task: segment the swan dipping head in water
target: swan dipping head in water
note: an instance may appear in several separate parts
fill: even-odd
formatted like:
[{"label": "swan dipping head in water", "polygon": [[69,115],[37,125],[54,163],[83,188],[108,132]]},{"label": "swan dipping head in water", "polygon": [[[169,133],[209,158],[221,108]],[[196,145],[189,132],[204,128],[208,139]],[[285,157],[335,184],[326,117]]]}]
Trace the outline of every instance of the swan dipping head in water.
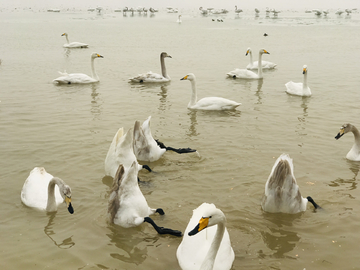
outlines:
[{"label": "swan dipping head in water", "polygon": [[347,124],[345,124],[341,127],[339,132],[335,138],[336,139],[338,140],[339,139],[345,134],[349,132],[352,132],[354,136],[354,143],[352,147],[346,156],[347,159],[354,161],[360,161],[360,134],[357,128],[353,125],[349,123]]}]

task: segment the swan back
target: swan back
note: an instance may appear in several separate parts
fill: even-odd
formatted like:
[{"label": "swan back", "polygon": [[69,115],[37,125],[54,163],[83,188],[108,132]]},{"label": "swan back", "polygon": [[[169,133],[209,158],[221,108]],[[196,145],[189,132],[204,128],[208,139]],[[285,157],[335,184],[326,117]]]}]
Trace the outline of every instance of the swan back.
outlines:
[{"label": "swan back", "polygon": [[[226,218],[222,211],[213,204],[204,203],[192,212],[193,214],[186,228],[183,239],[177,250],[177,257],[180,266],[183,270],[198,269],[230,269],[234,260],[234,252],[231,246],[230,238],[227,230],[225,227]],[[217,250],[215,251],[213,246],[215,238],[221,242]],[[189,235],[190,231],[194,231],[195,227],[199,233]],[[218,233],[218,224],[221,228]],[[206,229],[206,232],[201,232],[199,231]],[[211,265],[206,265],[207,263],[211,263]]]},{"label": "swan back", "polygon": [[302,197],[294,175],[294,168],[292,160],[287,154],[282,154],[276,161],[272,169],[268,179],[265,186],[265,192],[262,203],[262,209],[267,212],[274,213],[278,213],[278,212],[294,214],[306,210],[306,207],[308,200]]},{"label": "swan back", "polygon": [[[21,193],[21,201],[29,207],[33,207],[42,210],[46,210],[47,203],[48,199],[48,187],[50,182],[53,177],[52,175],[46,172],[45,168],[41,167],[35,167],[30,173],[23,186]],[[54,193],[57,206],[58,205],[61,204],[64,200],[60,193],[58,186],[56,184]]]},{"label": "swan back", "polygon": [[125,228],[137,226],[144,222],[144,218],[155,212],[149,208],[149,207],[138,185],[137,174],[138,176],[137,163],[134,161],[131,166],[127,168],[120,164],[114,178],[113,184],[109,200],[108,211],[109,221]]},{"label": "swan back", "polygon": [[137,162],[136,157],[133,151],[133,132],[130,128],[124,135],[124,129],[120,128],[115,135],[109,148],[105,161],[105,173],[110,176],[115,177],[116,172],[118,169],[120,164],[124,164],[123,165],[126,171],[132,164],[134,161],[138,166],[139,170],[141,166]]},{"label": "swan back", "polygon": [[133,146],[135,155],[138,160],[152,162],[158,160],[166,151],[166,149],[161,149],[154,139],[151,133],[150,124],[151,116],[149,116],[143,123],[140,127],[140,121],[136,121],[134,127],[134,133]]}]

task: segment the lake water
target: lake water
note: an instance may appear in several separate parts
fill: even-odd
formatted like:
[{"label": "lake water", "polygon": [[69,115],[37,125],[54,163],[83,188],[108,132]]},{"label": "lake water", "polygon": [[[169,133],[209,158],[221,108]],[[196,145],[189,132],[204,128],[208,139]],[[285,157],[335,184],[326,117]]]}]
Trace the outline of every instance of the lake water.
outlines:
[{"label": "lake water", "polygon": [[[204,202],[214,203],[227,216],[227,226],[236,256],[232,269],[359,269],[360,216],[359,212],[360,190],[358,186],[360,163],[344,159],[355,139],[349,133],[336,142],[334,138],[342,124],[351,123],[360,127],[359,83],[360,14],[356,13],[339,17],[332,11],[328,18],[318,17],[311,13],[284,11],[276,17],[254,16],[254,11],[247,11],[238,16],[231,12],[226,15],[201,17],[198,10],[182,10],[182,24],[176,23],[178,14],[170,14],[163,10],[153,16],[123,14],[105,10],[102,15],[85,11],[62,11],[58,13],[42,11],[12,11],[3,9],[0,15],[0,78],[0,140],[2,169],[0,185],[1,209],[1,227],[0,269],[180,269],[175,255],[182,238],[160,235],[147,223],[136,228],[124,229],[106,222],[108,200],[112,177],[105,177],[104,161],[113,136],[120,127],[131,128],[136,120],[143,121],[151,115],[152,134],[168,146],[196,148],[200,155],[167,153],[158,161],[148,164],[156,173],[140,172],[141,188],[151,208],[164,208],[165,216],[154,215],[153,219],[159,225],[184,231],[194,209]],[[303,196],[310,196],[325,209],[315,213],[309,204],[307,211],[299,215],[265,214],[260,206],[265,184],[275,160],[282,153],[288,153],[294,161],[295,174]],[[61,205],[56,213],[48,214],[27,207],[20,201],[20,192],[26,178],[35,166],[45,167],[48,172],[65,180],[72,187],[73,216]],[[191,91],[189,82],[179,80],[191,71],[197,76],[198,97],[220,96],[243,103],[235,112],[194,112],[187,109]],[[252,48],[255,61],[259,49],[264,48],[271,53],[262,59],[277,63],[278,69],[264,72],[264,79],[260,81],[227,80],[226,73],[236,68],[245,68],[249,60],[245,53],[248,46]],[[90,73],[90,55],[94,51],[105,57],[94,61],[101,82],[91,85],[56,85],[51,81],[59,76],[58,71]],[[159,54],[164,50],[173,57],[166,59],[167,70],[173,81],[163,85],[138,85],[128,83],[128,78],[146,71],[160,72]],[[285,94],[285,83],[291,80],[301,83],[303,64],[308,65],[308,82],[313,94],[309,99]],[[70,41],[89,43],[89,49],[65,50],[62,46],[65,42],[63,32],[68,32]]]}]

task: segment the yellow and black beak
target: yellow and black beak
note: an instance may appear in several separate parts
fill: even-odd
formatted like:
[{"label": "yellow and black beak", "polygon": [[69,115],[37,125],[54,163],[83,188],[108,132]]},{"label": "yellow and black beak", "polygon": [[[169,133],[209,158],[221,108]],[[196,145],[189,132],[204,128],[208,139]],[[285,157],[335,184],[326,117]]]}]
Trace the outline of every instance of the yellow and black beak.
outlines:
[{"label": "yellow and black beak", "polygon": [[179,80],[187,80],[188,76],[187,74],[186,76]]},{"label": "yellow and black beak", "polygon": [[304,75],[307,71],[307,68],[303,68],[303,73]]},{"label": "yellow and black beak", "polygon": [[249,54],[249,50],[247,50],[245,55],[247,56]]},{"label": "yellow and black beak", "polygon": [[97,54],[97,57],[101,58],[105,58],[101,55]]},{"label": "yellow and black beak", "polygon": [[202,217],[197,225],[193,230],[188,233],[189,236],[195,235],[196,234],[204,229],[208,226],[209,221],[209,217],[206,218]]},{"label": "yellow and black beak", "polygon": [[66,34],[64,33],[60,36],[64,36]]},{"label": "yellow and black beak", "polygon": [[264,53],[269,54],[271,54],[269,52],[264,49]]},{"label": "yellow and black beak", "polygon": [[335,136],[336,141],[337,140],[345,134],[344,132],[344,128],[341,128],[338,134],[336,135],[338,136]]},{"label": "yellow and black beak", "polygon": [[65,202],[68,210],[70,214],[73,214],[74,212],[74,210],[71,203],[71,197],[69,197],[65,196]]}]

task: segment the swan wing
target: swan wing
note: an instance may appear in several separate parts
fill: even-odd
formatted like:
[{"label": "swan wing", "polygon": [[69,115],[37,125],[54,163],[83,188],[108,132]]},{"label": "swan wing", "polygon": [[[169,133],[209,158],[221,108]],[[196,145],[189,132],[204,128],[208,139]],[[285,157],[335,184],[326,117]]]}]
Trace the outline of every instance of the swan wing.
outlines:
[{"label": "swan wing", "polygon": [[133,145],[134,153],[138,160],[148,160],[150,151],[150,146],[147,138],[142,127],[140,126],[140,122],[136,120],[134,127],[134,134]]},{"label": "swan wing", "polygon": [[[273,69],[278,65],[274,63],[273,62],[267,61],[262,60],[262,69]],[[246,68],[252,70],[257,70],[258,68],[258,61],[254,61],[252,64],[248,64]]]},{"label": "swan wing", "polygon": [[[21,200],[25,205],[43,210],[45,210],[47,205],[48,193],[48,187],[50,180],[54,177],[50,174],[42,167],[35,167],[30,173],[23,186],[21,193]],[[60,194],[59,187],[55,184],[55,197],[57,205],[63,202],[63,199]]]},{"label": "swan wing", "polygon": [[162,82],[167,82],[171,80],[167,78],[166,78],[159,74],[149,71],[149,72],[137,75],[137,76],[130,78],[129,79],[130,82],[141,83],[147,83],[147,82],[151,83]]},{"label": "swan wing", "polygon": [[68,74],[66,73],[62,73],[60,74],[64,75],[53,80],[56,82],[60,84],[84,84],[98,82],[98,80],[94,79],[91,77],[85,74],[79,73]]},{"label": "swan wing", "polygon": [[211,110],[230,110],[234,109],[240,105],[242,104],[231,100],[219,97],[205,97],[207,98],[200,99],[195,105],[191,107],[192,109]]},{"label": "swan wing", "polygon": [[257,79],[259,78],[258,74],[249,70],[245,69],[236,69],[232,71],[231,70],[228,74],[227,72],[228,77],[234,78],[249,79]]},{"label": "swan wing", "polygon": [[286,92],[289,94],[294,95],[303,96],[303,83],[296,83],[292,81],[290,81],[285,84],[286,88]]},{"label": "swan wing", "polygon": [[63,47],[68,48],[88,48],[89,45],[84,43],[78,42],[70,42],[72,43],[64,44]]}]

